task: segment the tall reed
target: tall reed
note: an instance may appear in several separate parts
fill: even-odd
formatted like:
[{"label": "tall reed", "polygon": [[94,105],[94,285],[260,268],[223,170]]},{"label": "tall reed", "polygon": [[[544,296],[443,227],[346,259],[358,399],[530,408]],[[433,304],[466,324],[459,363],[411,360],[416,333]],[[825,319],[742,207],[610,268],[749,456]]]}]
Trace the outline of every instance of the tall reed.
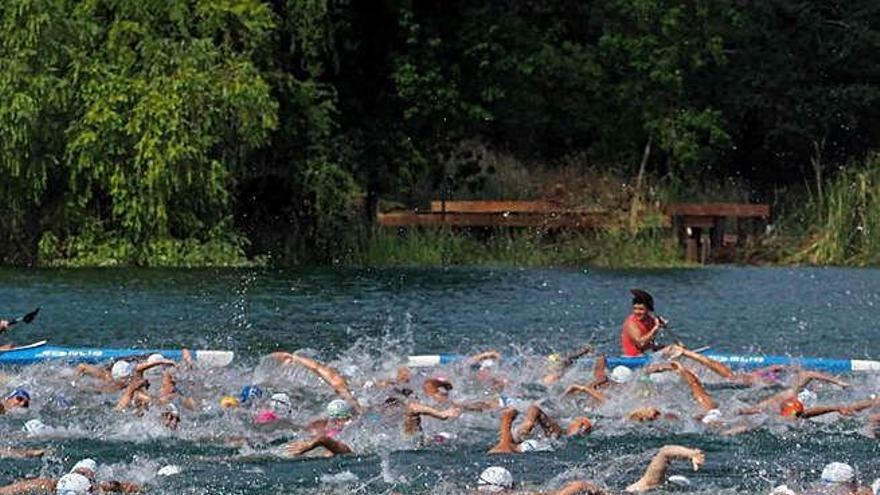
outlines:
[{"label": "tall reed", "polygon": [[811,233],[806,248],[795,255],[795,261],[817,264],[848,265],[880,265],[880,155],[874,154],[859,166],[851,165],[841,170],[836,177],[824,185],[821,198],[816,198],[808,207],[807,219]]}]

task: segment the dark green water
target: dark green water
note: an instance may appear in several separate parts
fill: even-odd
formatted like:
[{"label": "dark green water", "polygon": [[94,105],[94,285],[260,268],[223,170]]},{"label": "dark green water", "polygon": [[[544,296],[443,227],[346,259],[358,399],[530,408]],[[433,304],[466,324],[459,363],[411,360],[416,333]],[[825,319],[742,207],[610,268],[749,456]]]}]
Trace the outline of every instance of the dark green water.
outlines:
[{"label": "dark green water", "polygon": [[[628,312],[630,287],[644,287],[654,292],[659,312],[672,320],[676,332],[693,346],[712,345],[714,350],[853,358],[880,357],[877,328],[880,303],[880,270],[711,268],[694,270],[644,271],[449,269],[259,271],[103,270],[59,271],[0,270],[0,314],[16,315],[38,305],[44,307],[35,325],[16,327],[2,338],[23,343],[48,337],[55,345],[177,347],[233,349],[241,359],[229,370],[204,378],[205,384],[193,385],[208,404],[248,383],[258,382],[271,391],[308,392],[299,415],[316,416],[328,394],[316,380],[304,374],[257,368],[260,356],[272,351],[310,348],[357,378],[388,377],[408,353],[467,352],[496,348],[541,362],[540,356],[590,342],[615,353],[620,323]],[[483,467],[496,463],[504,465],[529,486],[549,488],[568,478],[587,477],[618,491],[636,478],[655,447],[671,442],[701,447],[708,453],[705,469],[694,475],[682,463],[671,474],[687,474],[695,484],[687,491],[703,493],[767,493],[772,484],[813,481],[825,463],[836,460],[850,461],[868,481],[880,475],[877,441],[864,435],[864,417],[812,421],[793,426],[773,421],[737,438],[718,436],[693,421],[633,427],[613,418],[626,407],[587,412],[598,420],[594,435],[566,443],[553,452],[488,459],[483,453],[495,440],[496,415],[466,415],[454,423],[425,426],[453,433],[457,439],[442,445],[417,449],[398,438],[396,429],[378,432],[367,426],[351,434],[358,455],[336,459],[288,460],[269,455],[264,447],[255,451],[229,447],[224,440],[227,436],[252,436],[275,446],[292,433],[254,429],[243,418],[208,412],[185,418],[178,434],[163,431],[153,418],[110,413],[115,396],[91,398],[75,388],[57,367],[41,366],[6,371],[6,388],[25,382],[36,392],[33,406],[27,414],[0,416],[5,445],[47,446],[55,451],[45,460],[0,460],[0,483],[34,475],[57,475],[84,454],[104,462],[102,475],[145,482],[151,493],[227,494],[297,493],[465,493]],[[857,399],[880,391],[875,377],[854,377],[851,391],[818,388],[821,403]],[[558,399],[558,390],[544,393],[548,408],[561,417],[573,417],[585,404]],[[684,392],[662,389],[662,406],[687,414],[692,405]],[[20,429],[25,420],[37,417],[57,430],[47,437],[26,438]],[[82,402],[73,410],[55,411],[45,399],[57,391]],[[540,375],[540,366],[525,371],[501,366],[519,388]],[[750,391],[717,391],[721,403],[749,403]],[[153,475],[157,467],[169,463],[181,465],[184,474],[164,480]]]}]

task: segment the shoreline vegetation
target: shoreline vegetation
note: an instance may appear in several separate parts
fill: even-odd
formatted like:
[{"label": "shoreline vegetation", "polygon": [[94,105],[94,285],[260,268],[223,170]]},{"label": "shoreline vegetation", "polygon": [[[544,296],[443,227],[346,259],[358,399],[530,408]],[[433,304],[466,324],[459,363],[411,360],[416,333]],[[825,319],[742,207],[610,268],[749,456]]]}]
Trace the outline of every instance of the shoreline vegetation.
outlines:
[{"label": "shoreline vegetation", "polygon": [[[647,209],[643,215],[650,220],[635,230],[622,227],[552,231],[507,227],[468,229],[434,228],[382,228],[353,223],[345,242],[348,251],[327,264],[339,266],[433,266],[466,265],[543,267],[587,266],[605,268],[677,268],[700,266],[684,259],[683,250],[670,228],[656,225],[660,198],[672,197],[672,192],[658,188],[647,199],[655,205],[655,211]],[[872,156],[863,164],[842,169],[820,189],[800,192],[775,206],[783,210],[753,244],[738,251],[735,257],[722,260],[732,264],[789,266],[797,265],[874,266],[880,264],[880,158]],[[158,267],[256,267],[303,264],[295,253],[279,256],[268,253],[249,254],[250,241],[238,234],[203,242],[196,239],[180,240],[154,240],[139,249],[132,244],[105,234],[97,225],[63,243],[49,233],[40,239],[37,266],[71,267],[145,266]],[[603,206],[631,204],[631,193],[620,179],[594,176],[591,181],[604,190]],[[496,184],[498,189],[531,188],[538,191],[549,190],[550,185],[539,185],[527,178],[527,184]],[[596,191],[587,188],[569,194],[596,199]],[[629,217],[628,211],[620,210],[619,217]],[[550,177],[564,180],[567,173]],[[519,175],[514,182],[523,182],[525,175]],[[718,197],[711,186],[708,194]],[[353,210],[350,219],[358,218]]]},{"label": "shoreline vegetation", "polygon": [[[2,0],[0,30],[0,264],[15,266],[212,266],[493,264],[527,266],[687,267],[671,233],[650,220],[662,205],[685,201],[771,204],[772,226],[732,263],[880,265],[880,112],[879,66],[880,2],[869,0],[829,3],[812,0],[771,1],[583,0],[453,2],[294,0],[179,0],[171,2]],[[556,198],[561,191],[567,206],[612,212],[615,227],[579,232],[501,229],[384,231],[374,225],[377,212],[422,207],[439,198],[525,200]]]}]

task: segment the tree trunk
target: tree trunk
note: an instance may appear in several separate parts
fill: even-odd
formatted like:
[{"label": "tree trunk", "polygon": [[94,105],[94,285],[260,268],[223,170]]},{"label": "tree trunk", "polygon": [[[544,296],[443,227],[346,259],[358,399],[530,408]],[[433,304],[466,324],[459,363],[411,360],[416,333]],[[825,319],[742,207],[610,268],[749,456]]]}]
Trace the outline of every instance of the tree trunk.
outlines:
[{"label": "tree trunk", "polygon": [[643,153],[634,189],[630,208],[629,223],[630,230],[633,232],[637,231],[639,227],[639,217],[642,209],[644,178],[651,151],[653,137],[649,134]]}]

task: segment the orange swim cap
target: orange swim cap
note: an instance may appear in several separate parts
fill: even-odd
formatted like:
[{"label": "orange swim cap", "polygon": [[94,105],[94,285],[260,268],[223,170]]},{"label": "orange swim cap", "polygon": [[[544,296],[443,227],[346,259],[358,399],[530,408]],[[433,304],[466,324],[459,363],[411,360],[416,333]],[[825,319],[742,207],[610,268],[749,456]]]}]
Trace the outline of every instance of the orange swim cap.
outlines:
[{"label": "orange swim cap", "polygon": [[793,416],[797,417],[804,413],[805,408],[802,402],[796,398],[791,398],[782,402],[780,409],[780,413],[782,416],[789,417]]}]

